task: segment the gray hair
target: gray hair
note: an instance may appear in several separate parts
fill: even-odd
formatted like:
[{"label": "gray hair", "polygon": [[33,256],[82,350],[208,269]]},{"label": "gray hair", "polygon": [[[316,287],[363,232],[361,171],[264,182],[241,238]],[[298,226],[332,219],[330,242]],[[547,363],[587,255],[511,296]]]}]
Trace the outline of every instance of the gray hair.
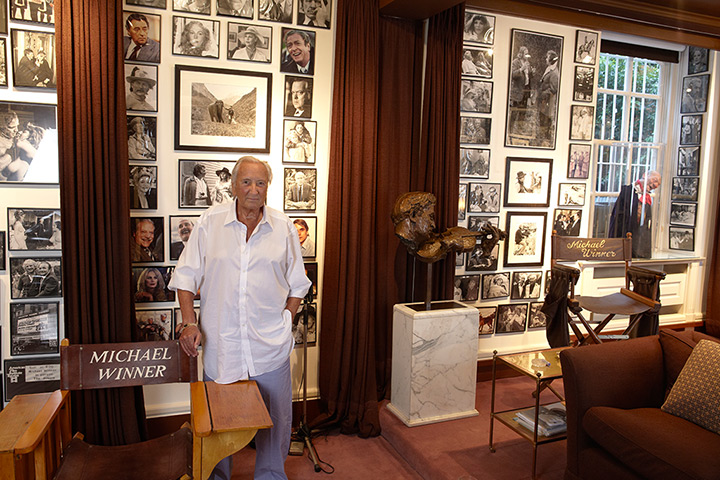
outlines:
[{"label": "gray hair", "polygon": [[251,163],[263,165],[267,169],[268,183],[269,185],[272,181],[273,177],[272,170],[268,162],[258,159],[252,156],[245,156],[238,159],[233,169],[231,179],[232,189],[234,193],[235,190],[238,172],[242,164],[247,163]]}]

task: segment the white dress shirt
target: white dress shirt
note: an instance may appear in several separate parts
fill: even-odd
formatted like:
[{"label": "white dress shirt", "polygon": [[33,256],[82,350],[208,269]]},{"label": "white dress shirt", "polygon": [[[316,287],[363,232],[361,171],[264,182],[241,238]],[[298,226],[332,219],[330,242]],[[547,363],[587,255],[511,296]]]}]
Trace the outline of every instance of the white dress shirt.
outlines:
[{"label": "white dress shirt", "polygon": [[284,309],[288,297],[303,298],[312,284],[306,276],[296,228],[286,215],[266,206],[261,220],[246,242],[247,227],[236,218],[236,200],[231,203],[222,204],[211,207],[202,214],[194,228],[176,267],[168,288],[174,290],[200,291],[201,328],[203,335],[203,362],[206,374],[219,383],[230,383],[272,371],[283,365],[293,349],[291,313]]}]

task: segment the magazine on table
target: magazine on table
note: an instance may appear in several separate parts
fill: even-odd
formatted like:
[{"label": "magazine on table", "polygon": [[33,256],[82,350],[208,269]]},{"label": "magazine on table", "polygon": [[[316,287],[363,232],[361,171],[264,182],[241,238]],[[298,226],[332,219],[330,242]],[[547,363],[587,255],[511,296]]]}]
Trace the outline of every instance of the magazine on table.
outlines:
[{"label": "magazine on table", "polygon": [[[565,405],[561,402],[557,402],[549,405],[540,406],[538,418],[538,433],[543,436],[550,436],[563,433],[567,430]],[[516,412],[514,420],[529,430],[534,430],[535,414],[535,408],[533,407]]]}]

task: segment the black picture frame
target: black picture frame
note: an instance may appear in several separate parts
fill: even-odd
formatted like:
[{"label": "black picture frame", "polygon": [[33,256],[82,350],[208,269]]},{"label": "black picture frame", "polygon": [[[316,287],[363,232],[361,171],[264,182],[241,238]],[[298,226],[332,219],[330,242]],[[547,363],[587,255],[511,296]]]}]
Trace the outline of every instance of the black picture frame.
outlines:
[{"label": "black picture frame", "polygon": [[283,112],[285,117],[302,118],[308,119],[312,117],[313,97],[314,82],[312,77],[285,75],[284,84],[285,91]]},{"label": "black picture frame", "polygon": [[545,302],[530,302],[530,305],[528,317],[528,330],[545,329],[547,325],[547,317],[541,310]]},{"label": "black picture frame", "polygon": [[[16,29],[12,28],[11,34],[13,65],[13,85],[17,88],[37,88],[45,90],[55,90],[57,81],[55,51],[55,33]],[[41,54],[45,56],[42,66],[37,66],[36,62]],[[32,56],[27,55],[32,52]]]},{"label": "black picture frame", "polygon": [[494,37],[496,16],[488,15],[472,8],[466,8],[464,18],[463,43],[486,45],[494,45]]},{"label": "black picture frame", "polygon": [[472,215],[468,217],[468,230],[475,232],[479,232],[487,225],[499,228],[499,216],[490,216]]},{"label": "black picture frame", "polygon": [[12,257],[10,261],[11,295],[11,299],[58,298],[62,297],[62,257]]},{"label": "black picture frame", "polygon": [[491,137],[492,118],[478,117],[461,116],[460,121],[460,144],[489,145]]},{"label": "black picture frame", "polygon": [[311,288],[314,299],[317,298],[318,288],[318,262],[304,262],[305,271],[306,275],[311,282]]},{"label": "black picture frame", "polygon": [[[317,216],[294,216],[290,218],[298,232],[302,255],[303,258],[315,258],[317,251],[317,242],[318,238],[317,233]],[[304,230],[305,240],[302,239],[302,230]]]},{"label": "black picture frame", "polygon": [[539,299],[542,291],[542,271],[516,271],[512,272],[510,296],[511,299]]},{"label": "black picture frame", "polygon": [[527,324],[529,305],[528,303],[514,303],[508,304],[498,305],[498,309],[495,334],[516,333],[520,333],[525,332]]},{"label": "black picture frame", "polygon": [[157,157],[157,117],[153,116],[137,115],[129,114],[127,118],[128,142],[128,159],[131,161],[155,161]]},{"label": "black picture frame", "polygon": [[553,159],[507,157],[506,162],[504,207],[548,207],[550,202],[550,196],[552,184],[552,171]]},{"label": "black picture frame", "polygon": [[681,146],[678,150],[677,170],[677,175],[683,177],[700,176],[700,153],[701,147],[699,146]]},{"label": "black picture frame", "polygon": [[582,225],[582,209],[560,208],[555,208],[553,216],[553,225],[552,230],[557,232],[558,235],[576,237],[580,236]]},{"label": "black picture frame", "polygon": [[59,353],[59,302],[41,303],[28,303],[21,302],[10,304],[10,350],[12,356],[17,356]]},{"label": "black picture frame", "polygon": [[505,226],[508,237],[504,243],[504,256],[503,263],[505,267],[541,267],[544,261],[544,257],[547,220],[547,212],[507,212]]},{"label": "black picture frame", "polygon": [[456,275],[454,279],[454,300],[468,302],[474,302],[479,299],[480,287],[480,275]]},{"label": "black picture frame", "polygon": [[211,2],[212,1],[208,0],[189,2],[182,0],[172,0],[172,10],[174,11],[190,13],[202,15],[211,15]]},{"label": "black picture frame", "polygon": [[590,105],[571,105],[571,123],[569,140],[592,141],[594,129],[594,117],[595,107]]},{"label": "black picture frame", "polygon": [[682,96],[680,113],[684,114],[689,113],[703,113],[707,111],[707,102],[710,74],[699,75],[683,77],[682,88]]},{"label": "black picture frame", "polygon": [[158,86],[158,69],[157,65],[143,64],[134,64],[127,62],[124,65],[126,80],[125,84],[126,106],[127,112],[158,112],[158,98],[157,94]]},{"label": "black picture frame", "polygon": [[689,227],[669,226],[669,249],[673,250],[690,251],[694,251],[695,247],[695,228]]},{"label": "black picture frame", "polygon": [[283,122],[283,129],[284,133],[283,142],[283,163],[294,164],[301,164],[314,165],[316,160],[317,122],[309,120],[299,119],[285,119]]},{"label": "black picture frame", "polygon": [[[8,34],[8,4],[7,0],[2,0],[0,3],[0,34]],[[0,401],[0,406],[2,403]]]},{"label": "black picture frame", "polygon": [[[5,391],[5,401],[9,402],[16,395],[52,392],[60,388],[60,357],[44,357],[42,358],[12,359],[4,360]],[[27,380],[28,376],[32,378],[32,382]]]},{"label": "black picture frame", "polygon": [[707,72],[709,69],[709,49],[695,46],[688,46],[688,67],[687,74],[690,75]]},{"label": "black picture frame", "polygon": [[[40,2],[18,1],[11,0],[10,5],[10,17],[13,21],[33,23],[45,26],[50,26],[54,25],[55,15],[54,2]],[[5,12],[8,2],[4,1],[2,3],[3,15],[6,26],[7,24],[7,18]],[[7,29],[5,31],[1,33],[7,33]]]},{"label": "black picture frame", "polygon": [[581,63],[595,66],[597,58],[598,39],[599,37],[597,32],[581,30],[576,31],[575,56],[574,63]]},{"label": "black picture frame", "polygon": [[[326,0],[315,2],[306,2],[302,0],[298,0],[298,9],[296,22],[298,26],[317,28],[329,29],[332,17],[332,0]],[[315,11],[309,12],[305,10],[309,7],[317,9]]]},{"label": "black picture frame", "polygon": [[239,18],[253,19],[254,15],[254,4],[253,0],[238,0],[239,6],[232,6],[234,0],[217,0],[216,7],[216,11],[217,15]]},{"label": "black picture frame", "polygon": [[702,143],[702,135],[703,115],[687,115],[681,116],[681,122],[680,145],[698,145]]},{"label": "black picture frame", "polygon": [[[220,43],[220,21],[173,15],[172,20],[172,51],[173,55],[206,58],[212,58],[219,59]],[[193,37],[199,32],[203,33],[205,39],[202,45],[193,45]]]},{"label": "black picture frame", "polygon": [[158,185],[157,181],[158,175],[158,167],[154,165],[149,165],[129,164],[129,180],[130,206],[131,210],[136,210],[140,211],[147,210],[156,210],[158,203]]},{"label": "black picture frame", "polygon": [[468,192],[468,183],[459,183],[458,206],[458,221],[464,221],[466,217],[467,202]]},{"label": "black picture frame", "polygon": [[501,198],[502,185],[499,183],[475,182],[468,183],[468,202],[467,209],[468,213],[500,213]]},{"label": "black picture frame", "polygon": [[149,309],[145,310],[135,309],[136,325],[138,335],[136,341],[163,341],[172,340],[174,336],[174,331],[173,308],[166,308],[162,309]]},{"label": "black picture frame", "polygon": [[0,271],[6,271],[6,260],[7,256],[6,243],[6,231],[0,231]]},{"label": "black picture frame", "polygon": [[692,203],[674,202],[671,203],[670,218],[670,224],[675,225],[689,227],[696,227],[697,211],[698,203]]},{"label": "black picture frame", "polygon": [[189,237],[197,222],[199,215],[168,215],[169,235],[169,242],[170,247],[169,252],[169,258],[172,262],[178,260],[180,255],[184,249],[185,243]]},{"label": "black picture frame", "polygon": [[165,251],[164,247],[165,239],[164,217],[158,216],[139,216],[130,218],[130,239],[131,261],[132,265],[159,262],[163,262],[165,258]]},{"label": "black picture frame", "polygon": [[22,208],[8,207],[7,214],[9,237],[8,250],[33,252],[42,251],[58,251],[62,250],[61,233],[61,214],[60,209]]},{"label": "black picture frame", "polygon": [[281,23],[291,23],[294,17],[293,4],[293,0],[283,0],[271,2],[270,0],[258,0],[258,20],[271,21]]},{"label": "black picture frame", "polygon": [[492,78],[493,75],[494,53],[492,48],[470,46],[464,45],[461,64],[461,73],[463,77],[484,78]]},{"label": "black picture frame", "polygon": [[[162,18],[160,14],[153,14],[145,12],[129,11],[123,11],[123,56],[127,61],[144,63],[159,64],[161,60],[162,40]],[[139,36],[138,41],[143,43],[136,45],[133,39],[133,35]],[[153,77],[157,80],[157,76]]]},{"label": "black picture frame", "polygon": [[466,255],[467,261],[465,268],[466,272],[487,271],[497,271],[499,255],[499,246],[495,245],[489,255],[485,255],[479,243]]},{"label": "black picture frame", "polygon": [[[228,32],[226,58],[232,60],[260,63],[272,63],[272,27],[263,25],[244,23],[228,22]],[[246,48],[245,33],[254,35],[256,39],[255,51],[252,54],[252,59]]]},{"label": "black picture frame", "polygon": [[510,272],[500,272],[498,273],[488,273],[482,275],[482,292],[481,296],[482,300],[500,298],[509,296],[510,288]]},{"label": "black picture frame", "polygon": [[672,182],[671,200],[689,201],[698,202],[699,177],[673,177]]},{"label": "black picture frame", "polygon": [[581,207],[585,205],[585,199],[587,184],[583,183],[560,183],[558,191],[558,207]]},{"label": "black picture frame", "polygon": [[487,148],[468,146],[460,147],[460,176],[472,178],[485,179],[489,179],[491,149]]},{"label": "black picture frame", "polygon": [[585,66],[579,65],[581,66],[575,66],[575,71],[573,93],[573,101],[587,102],[589,103],[593,102],[594,96],[594,86],[595,68],[593,67]]},{"label": "black picture frame", "polygon": [[[132,266],[132,280],[133,300],[135,304],[146,303],[152,303],[175,302],[175,292],[167,287],[174,271],[175,266],[156,266]],[[156,275],[157,279],[154,287],[152,287],[152,280],[147,279],[152,275]]]},{"label": "black picture frame", "polygon": [[[272,101],[272,73],[181,65],[175,65],[175,137],[174,148],[178,150],[269,153],[270,145],[270,109]],[[233,105],[227,108],[225,101]]]},{"label": "black picture frame", "polygon": [[[232,202],[232,195],[230,175],[236,163],[235,161],[197,160],[179,159],[178,164],[178,205],[180,209],[191,208],[195,209],[206,208],[213,205]],[[202,193],[202,184],[195,175],[196,170],[199,166],[203,167],[205,173],[202,178],[206,186],[205,193]]]},{"label": "black picture frame", "polygon": [[296,347],[303,345],[305,328],[304,329],[305,323],[304,317],[306,309],[308,314],[307,323],[307,342],[308,346],[312,345],[316,345],[317,339],[317,304],[313,302],[308,305],[301,304],[293,320],[292,329],[293,340]]},{"label": "black picture frame", "polygon": [[126,0],[126,4],[130,6],[137,6],[162,9],[167,9],[167,4],[166,0]]},{"label": "black picture frame", "polygon": [[[316,32],[293,27],[281,27],[281,34],[280,71],[284,73],[293,74],[314,75],[316,57],[315,55],[317,47],[316,38]],[[308,56],[307,62],[303,65],[297,62],[295,57],[290,52],[297,53],[298,49],[301,52],[303,57]]]},{"label": "black picture frame", "polygon": [[462,252],[456,252],[455,259],[455,265],[456,269],[464,267],[465,263],[466,254]]},{"label": "black picture frame", "polygon": [[6,38],[0,38],[0,87],[8,87],[8,78],[7,57]]},{"label": "black picture frame", "polygon": [[492,114],[493,84],[492,81],[468,79],[461,79],[460,112],[487,114]]},{"label": "black picture frame", "polygon": [[[284,181],[284,193],[283,197],[284,201],[283,205],[284,211],[314,212],[316,208],[317,198],[317,170],[313,168],[285,168],[283,177]],[[302,173],[302,177],[298,176]]]},{"label": "black picture frame", "polygon": [[497,315],[497,307],[492,307],[478,306],[479,318],[478,335],[482,336],[494,334],[495,322]]},{"label": "black picture frame", "polygon": [[588,179],[590,174],[592,151],[592,144],[583,144],[571,143],[569,145],[567,179]]}]

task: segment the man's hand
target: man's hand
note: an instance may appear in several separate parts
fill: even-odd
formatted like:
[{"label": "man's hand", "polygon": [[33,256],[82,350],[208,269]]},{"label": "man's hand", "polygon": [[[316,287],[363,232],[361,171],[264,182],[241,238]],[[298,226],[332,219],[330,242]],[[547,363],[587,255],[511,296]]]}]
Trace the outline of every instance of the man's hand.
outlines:
[{"label": "man's hand", "polygon": [[178,328],[182,329],[181,334],[179,340],[181,346],[184,352],[188,355],[194,357],[198,355],[197,347],[200,345],[202,338],[202,334],[197,325],[192,325],[183,329],[181,324]]}]

